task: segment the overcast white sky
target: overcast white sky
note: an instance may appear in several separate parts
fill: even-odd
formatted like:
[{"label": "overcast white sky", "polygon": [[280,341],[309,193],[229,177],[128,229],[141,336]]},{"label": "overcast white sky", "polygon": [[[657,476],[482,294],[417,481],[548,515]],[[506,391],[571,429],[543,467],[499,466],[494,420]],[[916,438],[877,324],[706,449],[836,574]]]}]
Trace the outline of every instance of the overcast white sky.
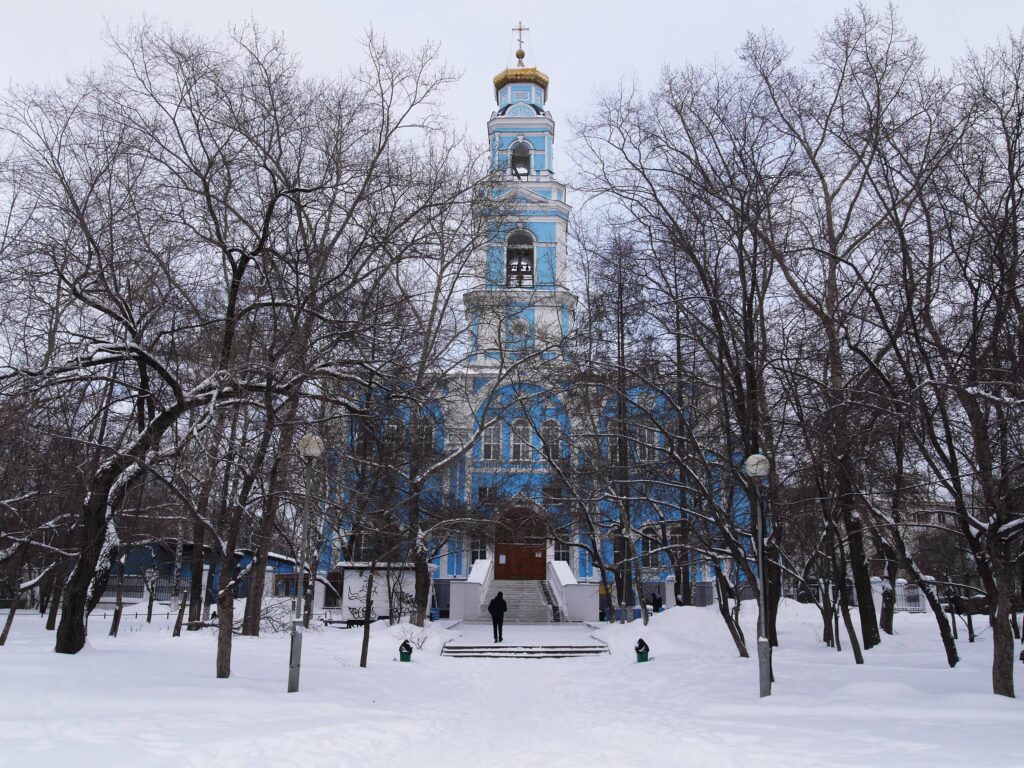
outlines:
[{"label": "overcast white sky", "polygon": [[[747,30],[768,27],[780,33],[798,53],[807,54],[815,36],[848,3],[835,0],[698,0],[610,2],[606,0],[524,0],[514,3],[485,0],[361,0],[162,0],[0,0],[0,86],[10,82],[50,82],[99,64],[108,55],[101,38],[106,24],[123,25],[144,15],[209,34],[220,34],[232,23],[254,17],[263,27],[283,33],[290,48],[301,56],[310,73],[331,74],[360,61],[360,40],[370,24],[396,46],[411,48],[430,40],[442,43],[442,56],[464,76],[448,94],[447,105],[458,122],[468,125],[475,140],[485,139],[485,123],[494,105],[491,77],[514,60],[513,26],[521,19],[531,29],[527,36],[527,63],[537,65],[551,77],[549,107],[557,120],[586,110],[597,90],[634,74],[644,84],[653,82],[664,63],[731,61]],[[908,28],[923,41],[935,65],[944,68],[968,46],[982,47],[1024,26],[1024,0],[903,0],[896,4]],[[867,6],[884,8],[885,0],[867,0]],[[558,144],[569,138],[563,120]],[[564,144],[558,156],[565,163]]]}]

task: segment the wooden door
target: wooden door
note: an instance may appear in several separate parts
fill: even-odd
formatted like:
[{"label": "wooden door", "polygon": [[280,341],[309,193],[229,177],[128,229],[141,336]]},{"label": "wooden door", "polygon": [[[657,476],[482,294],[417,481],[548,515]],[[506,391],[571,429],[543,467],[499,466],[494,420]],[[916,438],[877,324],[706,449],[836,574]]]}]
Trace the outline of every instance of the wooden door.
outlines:
[{"label": "wooden door", "polygon": [[545,546],[541,544],[520,544],[498,543],[495,548],[496,561],[495,565],[494,578],[501,580],[507,579],[516,580],[541,580],[546,578],[546,567]]}]

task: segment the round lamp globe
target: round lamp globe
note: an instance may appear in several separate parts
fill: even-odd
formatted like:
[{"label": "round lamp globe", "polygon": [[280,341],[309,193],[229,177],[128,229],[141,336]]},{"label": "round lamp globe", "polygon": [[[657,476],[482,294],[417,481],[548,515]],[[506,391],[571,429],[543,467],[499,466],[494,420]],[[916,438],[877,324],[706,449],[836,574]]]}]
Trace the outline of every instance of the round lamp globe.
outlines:
[{"label": "round lamp globe", "polygon": [[768,477],[770,470],[770,461],[764,454],[756,453],[747,457],[743,463],[742,468],[745,474],[755,480],[762,480]]}]

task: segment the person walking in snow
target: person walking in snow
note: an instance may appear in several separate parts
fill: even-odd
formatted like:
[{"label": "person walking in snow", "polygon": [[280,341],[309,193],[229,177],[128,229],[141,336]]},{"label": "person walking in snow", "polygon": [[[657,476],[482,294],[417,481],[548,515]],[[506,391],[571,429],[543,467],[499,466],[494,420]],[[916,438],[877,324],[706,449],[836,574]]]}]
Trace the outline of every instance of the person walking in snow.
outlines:
[{"label": "person walking in snow", "polygon": [[663,604],[662,598],[656,593],[652,593],[651,598],[651,603],[653,608],[653,612],[656,613],[660,612]]},{"label": "person walking in snow", "polygon": [[500,642],[503,640],[502,633],[504,616],[508,609],[508,606],[503,598],[503,594],[500,590],[495,597],[490,602],[488,606],[488,611],[491,615],[494,635],[494,642]]}]

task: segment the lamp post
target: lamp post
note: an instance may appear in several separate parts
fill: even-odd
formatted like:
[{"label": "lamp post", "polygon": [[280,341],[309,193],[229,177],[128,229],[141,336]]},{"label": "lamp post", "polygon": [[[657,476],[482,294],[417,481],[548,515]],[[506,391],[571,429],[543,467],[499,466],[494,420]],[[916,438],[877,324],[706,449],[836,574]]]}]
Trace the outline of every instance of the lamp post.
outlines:
[{"label": "lamp post", "polygon": [[757,630],[757,644],[760,690],[761,698],[771,695],[771,648],[767,635],[767,604],[765,584],[764,555],[764,519],[761,501],[761,484],[770,474],[770,460],[762,454],[756,452],[746,458],[742,466],[743,471],[751,481],[755,511],[756,531],[755,541],[759,611]]},{"label": "lamp post", "polygon": [[302,512],[301,537],[299,543],[298,561],[297,566],[298,574],[296,590],[295,611],[291,635],[288,686],[288,692],[297,692],[299,688],[303,626],[304,579],[306,562],[308,558],[307,547],[309,522],[312,493],[312,461],[321,456],[325,446],[322,438],[314,434],[305,434],[298,441],[298,451],[304,462],[305,493]]}]

